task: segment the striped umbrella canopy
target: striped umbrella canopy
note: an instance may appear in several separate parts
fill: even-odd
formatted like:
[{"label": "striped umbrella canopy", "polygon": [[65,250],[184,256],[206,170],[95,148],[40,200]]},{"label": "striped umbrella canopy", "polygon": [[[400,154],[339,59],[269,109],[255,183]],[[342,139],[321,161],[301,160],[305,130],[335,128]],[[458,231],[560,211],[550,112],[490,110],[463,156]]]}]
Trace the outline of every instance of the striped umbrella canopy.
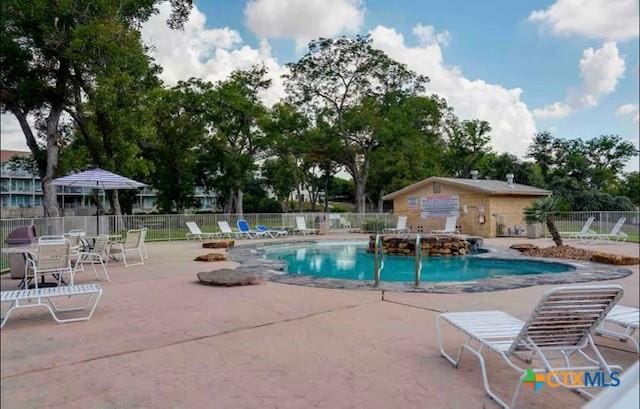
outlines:
[{"label": "striped umbrella canopy", "polygon": [[[135,189],[146,186],[146,184],[133,180],[99,168],[92,169],[72,174],[52,180],[51,183],[57,186],[82,187],[86,187],[105,190]],[[96,210],[96,230],[99,235],[100,231],[99,214]],[[64,194],[63,196],[63,207],[64,205]]]},{"label": "striped umbrella canopy", "polygon": [[101,188],[105,190],[128,189],[135,189],[146,186],[146,184],[133,180],[99,168],[95,168],[88,170],[68,175],[52,180],[51,184],[58,186],[91,187],[89,188]]}]

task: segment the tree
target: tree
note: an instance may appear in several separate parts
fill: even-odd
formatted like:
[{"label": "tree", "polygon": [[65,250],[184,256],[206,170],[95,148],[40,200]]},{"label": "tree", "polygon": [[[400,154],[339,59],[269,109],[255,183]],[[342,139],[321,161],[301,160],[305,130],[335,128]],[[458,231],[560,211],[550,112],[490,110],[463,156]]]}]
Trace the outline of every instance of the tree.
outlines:
[{"label": "tree", "polygon": [[288,200],[291,193],[296,187],[296,166],[295,161],[292,155],[278,157],[274,159],[266,159],[262,165],[262,175],[266,183],[271,189],[274,195],[281,204],[281,211],[288,212]]},{"label": "tree", "polygon": [[447,172],[456,177],[469,178],[472,170],[475,170],[485,157],[491,153],[489,145],[491,128],[488,122],[477,120],[465,120],[460,122],[451,112],[446,118],[444,127],[447,138],[447,149],[444,162]]},{"label": "tree", "polygon": [[549,196],[547,197],[538,199],[523,211],[524,215],[524,220],[529,223],[544,223],[546,226],[556,246],[562,246],[563,244],[562,239],[555,225],[553,218],[553,213],[564,210],[564,206],[560,198],[556,196]]},{"label": "tree", "polygon": [[637,171],[626,174],[621,183],[619,189],[619,193],[624,196],[628,197],[636,206],[640,206],[640,172]]},{"label": "tree", "polygon": [[205,185],[213,187],[222,192],[222,196],[226,202],[225,209],[230,210],[231,203],[235,203],[235,211],[239,214],[243,214],[243,191],[246,185],[253,177],[257,161],[264,158],[268,140],[261,124],[267,112],[259,97],[259,93],[269,88],[271,81],[266,78],[266,67],[255,66],[248,70],[234,71],[228,79],[211,88],[210,84],[199,84],[204,99],[203,114],[208,134],[201,157],[201,168],[206,171],[202,177]]},{"label": "tree", "polygon": [[168,212],[175,210],[180,211],[195,204],[194,194],[196,186],[198,166],[198,151],[204,140],[206,130],[202,112],[202,96],[193,89],[194,85],[193,81],[178,82],[178,85],[170,89],[160,89],[154,94],[152,100],[155,135],[144,147],[144,155],[152,161],[151,178],[153,187],[157,189],[157,206]]},{"label": "tree", "polygon": [[[125,8],[121,3],[105,0],[86,0],[55,2],[35,0],[6,0],[1,3],[0,69],[0,108],[2,112],[11,112],[19,122],[29,148],[37,164],[43,187],[45,216],[57,216],[58,212],[55,186],[50,183],[57,175],[60,149],[65,143],[61,125],[66,107],[72,105],[78,91],[77,82],[86,75],[83,64],[78,64],[78,54],[86,45],[94,43],[100,49],[100,39],[93,36],[95,27],[102,24],[124,24],[134,28],[147,19],[156,11],[155,5],[161,1],[128,1]],[[191,0],[171,0],[173,11],[169,24],[179,28],[187,18],[191,8]],[[35,128],[29,122],[29,117],[35,118]],[[92,54],[94,58],[101,58],[102,52]],[[112,32],[104,29],[103,34],[108,35]]]},{"label": "tree", "polygon": [[368,177],[371,154],[379,145],[379,137],[374,121],[384,110],[384,98],[394,94],[412,94],[423,90],[423,85],[428,79],[412,72],[403,65],[391,59],[383,52],[373,48],[369,37],[358,36],[354,39],[343,37],[335,39],[319,39],[311,42],[307,53],[297,62],[288,64],[290,72],[286,77],[286,87],[290,101],[302,107],[315,121],[320,118],[329,125],[332,136],[341,143],[341,154],[335,158],[346,168],[356,184],[356,204],[358,212],[365,212],[365,190]]}]

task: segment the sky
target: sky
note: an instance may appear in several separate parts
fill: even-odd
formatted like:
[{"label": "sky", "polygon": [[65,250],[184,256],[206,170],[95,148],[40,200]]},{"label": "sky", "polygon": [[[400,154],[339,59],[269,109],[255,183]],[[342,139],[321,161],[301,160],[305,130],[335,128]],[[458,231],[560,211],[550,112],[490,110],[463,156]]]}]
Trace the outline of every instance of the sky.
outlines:
[{"label": "sky", "polygon": [[[265,64],[273,80],[272,88],[263,95],[264,102],[271,105],[285,94],[281,76],[286,70],[286,64],[303,56],[309,39],[370,33],[374,45],[413,70],[430,78],[426,91],[444,97],[462,119],[480,118],[491,123],[493,149],[523,156],[534,132],[547,131],[558,137],[588,139],[604,134],[617,134],[639,146],[639,6],[637,0],[563,0],[529,1],[498,0],[449,2],[417,0],[215,0],[197,2],[183,31],[170,30],[165,23],[170,8],[166,3],[159,6],[159,13],[142,26],[142,39],[152,47],[152,54],[163,69],[162,78],[169,85],[194,76],[213,81],[223,80],[235,69],[247,68],[254,64]],[[2,149],[26,149],[23,136],[14,118],[7,114],[1,116]],[[638,158],[629,163],[627,170],[638,170]]]}]

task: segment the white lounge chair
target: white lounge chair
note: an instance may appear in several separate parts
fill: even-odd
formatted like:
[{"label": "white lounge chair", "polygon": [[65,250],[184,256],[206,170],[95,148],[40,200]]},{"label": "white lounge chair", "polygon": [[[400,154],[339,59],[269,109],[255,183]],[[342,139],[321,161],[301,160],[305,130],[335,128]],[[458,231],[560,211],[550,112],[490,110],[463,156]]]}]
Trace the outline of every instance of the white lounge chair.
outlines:
[{"label": "white lounge chair", "polygon": [[206,233],[202,232],[197,223],[193,222],[187,222],[185,223],[190,232],[185,235],[187,240],[195,238],[201,240],[208,239],[219,236],[221,234],[218,232],[210,233]]},{"label": "white lounge chair", "polygon": [[264,225],[260,224],[256,225],[256,231],[257,231],[259,235],[267,236],[272,238],[281,237],[286,237],[289,233],[285,230],[278,230],[272,229]]},{"label": "white lounge chair", "polygon": [[110,277],[105,265],[105,261],[107,258],[109,243],[109,235],[100,235],[95,238],[93,247],[90,251],[84,252],[80,252],[79,255],[78,265],[90,264],[96,279],[98,279],[98,273],[95,267],[98,263],[102,268],[105,280],[110,283]]},{"label": "white lounge chair", "polygon": [[[480,363],[485,392],[504,408],[511,408],[515,405],[522,382],[527,373],[549,373],[555,371],[603,371],[609,376],[613,370],[622,370],[619,366],[609,365],[602,356],[594,342],[592,335],[608,313],[623,295],[623,289],[617,285],[601,285],[599,286],[579,286],[554,288],[544,294],[526,322],[500,311],[451,312],[440,314],[436,321],[436,331],[441,355],[457,368],[463,351],[468,351],[477,357]],[[515,390],[509,403],[496,395],[490,388],[483,354],[484,350],[489,350],[499,355],[519,376],[513,378],[516,383]],[[467,339],[460,348],[455,358],[446,353],[442,345],[441,321],[447,322],[465,334]],[[583,395],[593,397],[590,393],[554,375],[554,381]],[[578,366],[571,363],[571,357],[580,356],[588,361],[588,365]],[[532,370],[525,370],[513,362],[512,358],[519,358]],[[563,359],[564,366],[555,366],[550,361],[553,356]],[[588,345],[594,356],[588,355],[585,351]]]},{"label": "white lounge chair", "polygon": [[562,237],[566,237],[568,239],[578,239],[580,236],[590,234],[597,234],[590,228],[596,217],[589,217],[584,224],[580,231],[574,231],[558,232]]},{"label": "white lounge chair", "polygon": [[[596,334],[618,339],[623,342],[630,341],[633,345],[637,353],[640,353],[640,349],[638,341],[635,340],[633,336],[635,332],[639,328],[640,314],[640,309],[636,308],[616,305],[607,315],[602,325],[596,329]],[[613,330],[610,326],[615,325],[622,328],[622,330]]]},{"label": "white lounge chair", "polygon": [[383,229],[384,234],[385,233],[409,233],[409,230],[406,225],[407,225],[407,216],[399,216],[397,222],[397,224],[395,228],[387,228]]},{"label": "white lounge chair", "polygon": [[232,237],[238,238],[238,233],[233,231],[228,222],[226,221],[218,221],[217,223],[219,227],[221,232],[220,231],[221,236],[227,237],[231,238]]},{"label": "white lounge chair", "polygon": [[626,217],[620,217],[609,233],[590,233],[578,235],[577,238],[585,242],[591,240],[604,240],[621,241],[623,242],[627,240],[628,236],[622,229],[626,221]]},{"label": "white lounge chair", "polygon": [[[1,303],[10,303],[10,307],[2,317],[0,328],[4,326],[12,310],[39,307],[47,308],[55,320],[59,323],[65,323],[77,321],[85,321],[91,318],[102,295],[102,290],[97,284],[84,284],[78,285],[51,287],[23,290],[1,291],[0,298]],[[63,308],[58,308],[53,301],[54,298],[63,297],[67,299],[79,297],[80,296],[89,296],[87,303],[83,307]],[[57,313],[62,313],[82,310],[88,310],[88,314],[80,317],[64,318],[59,317]]]},{"label": "white lounge chair", "polygon": [[304,235],[309,234],[317,234],[318,230],[319,229],[311,228],[307,228],[306,225],[305,217],[303,216],[296,216],[296,227],[294,231],[300,233]]},{"label": "white lounge chair", "polygon": [[[142,249],[142,230],[138,229],[127,231],[124,242],[120,243],[112,243],[110,247],[110,255],[121,254],[125,265],[125,267],[143,265],[144,263],[144,257]],[[137,252],[140,260],[138,263],[131,264],[127,259],[127,252],[132,252],[130,251]]]},{"label": "white lounge chair", "polygon": [[457,228],[456,226],[458,217],[456,216],[448,216],[446,219],[444,229],[440,230],[432,230],[431,233],[434,234],[453,234],[457,233]]}]

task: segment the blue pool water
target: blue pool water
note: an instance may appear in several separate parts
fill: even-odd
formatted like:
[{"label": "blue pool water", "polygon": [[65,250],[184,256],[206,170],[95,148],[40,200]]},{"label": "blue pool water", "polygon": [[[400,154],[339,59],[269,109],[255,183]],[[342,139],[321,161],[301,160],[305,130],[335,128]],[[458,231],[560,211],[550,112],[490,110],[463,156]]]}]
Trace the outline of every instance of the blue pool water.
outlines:
[{"label": "blue pool water", "polygon": [[[283,260],[287,262],[287,270],[288,274],[308,275],[326,278],[373,281],[374,256],[366,252],[367,243],[344,242],[346,243],[318,243],[304,246],[267,248],[265,258]],[[499,275],[518,275],[566,272],[574,268],[566,264],[528,260],[513,260],[467,256],[460,257],[424,257],[421,277],[422,281],[431,282],[460,281],[472,281]],[[406,282],[414,281],[414,257],[392,256],[387,255],[381,277],[381,281]]]}]

